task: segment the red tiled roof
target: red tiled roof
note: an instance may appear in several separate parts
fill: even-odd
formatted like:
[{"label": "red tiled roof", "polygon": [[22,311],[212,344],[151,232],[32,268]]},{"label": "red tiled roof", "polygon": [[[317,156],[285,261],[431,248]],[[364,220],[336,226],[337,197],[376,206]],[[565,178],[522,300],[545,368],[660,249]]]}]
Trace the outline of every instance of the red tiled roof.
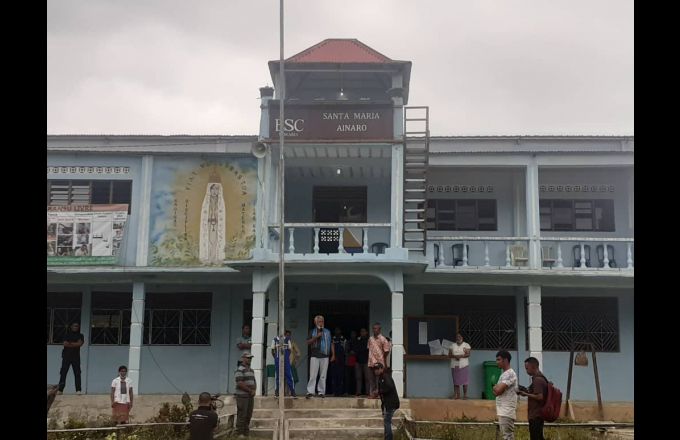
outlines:
[{"label": "red tiled roof", "polygon": [[286,62],[310,63],[318,62],[339,63],[387,63],[393,61],[356,39],[327,39],[287,59]]}]

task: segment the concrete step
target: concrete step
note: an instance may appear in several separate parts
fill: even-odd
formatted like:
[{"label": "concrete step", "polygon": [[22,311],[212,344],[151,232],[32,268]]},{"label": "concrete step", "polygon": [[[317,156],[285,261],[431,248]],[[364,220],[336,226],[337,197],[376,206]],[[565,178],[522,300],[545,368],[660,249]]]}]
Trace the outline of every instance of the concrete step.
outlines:
[{"label": "concrete step", "polygon": [[270,429],[270,430],[274,428],[276,424],[277,418],[252,418],[251,421],[250,427],[253,428],[263,428]]},{"label": "concrete step", "polygon": [[[327,397],[322,399],[317,397],[306,399],[303,395],[296,399],[288,398],[284,398],[284,408],[289,409],[333,409],[337,408],[376,409],[380,409],[381,404],[379,399],[374,399],[350,397]],[[278,409],[279,405],[278,399],[271,397],[259,397],[255,399],[255,409]],[[403,408],[410,408],[408,399],[400,399],[400,406]]]},{"label": "concrete step", "polygon": [[302,429],[307,428],[332,429],[377,428],[383,428],[383,421],[382,417],[355,417],[351,418],[289,418],[289,429]]},{"label": "concrete step", "polygon": [[329,440],[354,439],[371,440],[384,439],[384,431],[383,427],[377,428],[373,427],[357,428],[344,429],[336,428],[316,428],[311,428],[289,429],[288,434],[288,439],[311,440],[325,439]]},{"label": "concrete step", "polygon": [[[289,419],[296,418],[319,418],[323,419],[330,418],[350,418],[361,417],[365,418],[372,417],[381,417],[381,413],[380,409],[359,409],[337,408],[331,408],[327,409],[287,409],[284,416]],[[262,419],[278,417],[278,409],[255,409],[253,412],[253,418]]]},{"label": "concrete step", "polygon": [[[273,429],[271,428],[256,428],[252,427],[253,425],[251,424],[251,427],[249,431],[249,438],[268,439],[272,439],[273,437]],[[251,422],[252,423],[252,419]]]}]

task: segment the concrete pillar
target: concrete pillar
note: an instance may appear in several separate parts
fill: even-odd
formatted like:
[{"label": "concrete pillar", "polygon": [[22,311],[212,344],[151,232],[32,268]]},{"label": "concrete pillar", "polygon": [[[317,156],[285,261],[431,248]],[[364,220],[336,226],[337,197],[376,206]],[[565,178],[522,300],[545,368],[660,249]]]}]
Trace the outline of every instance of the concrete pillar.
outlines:
[{"label": "concrete pillar", "polygon": [[251,330],[252,339],[251,352],[253,355],[251,367],[254,371],[257,384],[256,396],[262,395],[264,374],[263,373],[264,368],[263,361],[263,350],[265,345],[264,340],[264,324],[265,314],[266,292],[253,290],[253,302]]},{"label": "concrete pillar", "polygon": [[392,145],[392,152],[391,175],[391,232],[390,247],[395,248],[402,248],[403,226],[403,164],[404,156],[403,145]]},{"label": "concrete pillar", "polygon": [[392,291],[391,300],[391,311],[392,321],[391,325],[392,331],[392,375],[399,396],[404,398],[404,345],[403,336],[404,332],[403,315],[404,306],[403,291]]},{"label": "concrete pillar", "polygon": [[83,393],[87,394],[88,386],[89,349],[90,345],[89,337],[91,333],[89,330],[91,326],[91,291],[90,286],[83,288],[81,300],[81,308],[80,331],[85,336],[83,345],[80,350],[81,360],[81,384]]},{"label": "concrete pillar", "polygon": [[138,208],[138,224],[137,237],[136,260],[136,266],[147,266],[148,258],[149,235],[150,223],[150,205],[153,164],[153,155],[147,155],[142,158],[140,205]]},{"label": "concrete pillar", "polygon": [[540,365],[543,365],[542,358],[542,325],[541,302],[541,285],[528,285],[528,327],[529,349],[529,354],[539,360]]},{"label": "concrete pillar", "polygon": [[142,282],[133,282],[133,292],[131,314],[130,341],[129,345],[128,372],[128,376],[133,382],[134,387],[133,389],[136,394],[140,395],[142,389],[140,381],[141,373],[141,350],[143,342],[143,332],[145,308],[145,284]]},{"label": "concrete pillar", "polygon": [[539,205],[539,192],[538,165],[535,157],[532,158],[526,169],[526,182],[525,186],[526,200],[526,213],[527,235],[529,238],[529,267],[533,269],[537,269],[541,267],[542,261],[540,246],[540,228]]},{"label": "concrete pillar", "polygon": [[266,372],[266,366],[270,365],[274,365],[274,358],[269,347],[272,341],[277,334],[278,330],[278,285],[274,285],[269,291],[269,298],[265,323],[266,327],[266,338],[264,342],[264,347],[265,353],[264,357],[265,361],[265,369],[263,375],[266,381],[266,386],[265,390],[267,395],[273,395],[275,390],[275,379],[267,377]]},{"label": "concrete pillar", "polygon": [[[403,96],[400,94],[392,97],[393,109],[393,131],[395,139],[399,139],[403,136],[404,130],[403,110],[404,102]],[[403,88],[403,74],[400,73],[392,75],[392,88]]]}]

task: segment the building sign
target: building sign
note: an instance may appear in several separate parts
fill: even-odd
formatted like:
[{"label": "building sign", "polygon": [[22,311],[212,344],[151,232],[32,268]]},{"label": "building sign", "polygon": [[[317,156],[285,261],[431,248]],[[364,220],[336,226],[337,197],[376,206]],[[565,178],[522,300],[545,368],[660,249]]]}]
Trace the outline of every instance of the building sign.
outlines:
[{"label": "building sign", "polygon": [[149,266],[222,266],[225,260],[235,260],[250,259],[255,242],[257,183],[257,160],[253,157],[218,160],[206,160],[183,158],[160,158],[154,161],[154,168],[151,194]]},{"label": "building sign", "polygon": [[103,204],[99,205],[81,205],[47,206],[47,265],[110,265],[117,264],[124,236],[125,226],[128,215],[128,204]]},{"label": "building sign", "polygon": [[[393,125],[393,110],[392,106],[362,105],[338,105],[332,106],[327,105],[323,106],[290,106],[285,108],[283,125],[285,137],[292,140],[298,139],[303,140],[378,140],[394,138]],[[280,125],[278,101],[269,101],[269,138],[277,138]]]}]

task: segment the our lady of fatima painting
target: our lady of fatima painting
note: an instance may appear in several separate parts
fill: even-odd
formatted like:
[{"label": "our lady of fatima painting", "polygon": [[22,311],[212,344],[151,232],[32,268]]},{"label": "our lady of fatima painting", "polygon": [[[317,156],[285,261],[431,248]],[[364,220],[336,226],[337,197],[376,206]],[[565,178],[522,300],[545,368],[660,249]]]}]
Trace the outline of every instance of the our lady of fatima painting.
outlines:
[{"label": "our lady of fatima painting", "polygon": [[220,264],[225,258],[225,247],[226,243],[225,238],[226,211],[221,180],[218,173],[211,171],[202,206],[200,226],[199,258],[202,263],[210,264]]},{"label": "our lady of fatima painting", "polygon": [[255,228],[257,185],[257,162],[255,158],[230,158],[223,161],[165,157],[154,160],[151,200],[150,260],[149,264],[153,266],[222,266],[226,261],[249,259],[255,243]]}]

